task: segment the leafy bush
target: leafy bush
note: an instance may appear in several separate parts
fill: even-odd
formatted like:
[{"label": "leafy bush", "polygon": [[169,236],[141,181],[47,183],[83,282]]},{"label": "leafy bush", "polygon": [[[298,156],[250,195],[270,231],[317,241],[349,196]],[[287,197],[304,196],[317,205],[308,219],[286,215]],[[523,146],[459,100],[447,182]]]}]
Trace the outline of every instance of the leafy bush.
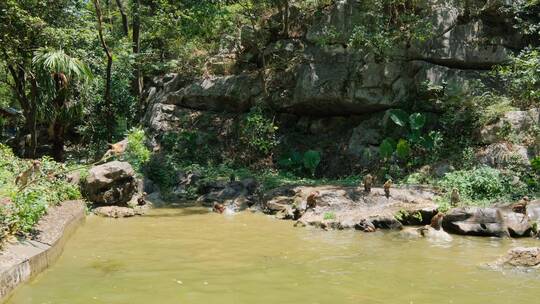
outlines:
[{"label": "leafy bush", "polygon": [[500,77],[507,85],[510,94],[514,97],[517,105],[522,107],[537,106],[540,104],[540,75],[538,72],[540,69],[540,49],[536,48],[526,48],[517,55],[513,57],[509,64],[498,66],[495,70],[496,75]]},{"label": "leafy bush", "polygon": [[316,169],[320,163],[321,159],[321,153],[317,151],[313,150],[309,150],[304,153],[303,162],[305,168],[309,170],[312,176],[316,175],[315,174]]},{"label": "leafy bush", "polygon": [[24,234],[30,232],[33,227],[46,212],[48,207],[56,205],[67,200],[77,199],[81,197],[78,186],[68,183],[64,177],[65,173],[71,169],[62,164],[57,163],[48,157],[41,158],[41,166],[39,171],[28,183],[26,187],[19,188],[15,183],[15,177],[21,172],[27,169],[31,165],[29,161],[21,160],[14,156],[10,149],[5,146],[0,144],[0,198],[9,199],[10,203],[0,209],[0,243],[2,237],[11,234]]},{"label": "leafy bush", "polygon": [[497,199],[501,198],[510,192],[512,187],[507,177],[502,174],[499,170],[484,166],[476,169],[455,171],[446,174],[443,179],[438,182],[438,185],[450,193],[453,188],[458,189],[462,200],[467,203],[487,203]]},{"label": "leafy bush", "polygon": [[331,212],[325,212],[323,218],[325,220],[332,220],[336,219],[336,217],[335,213]]},{"label": "leafy bush", "polygon": [[264,155],[269,155],[277,144],[276,132],[278,128],[274,123],[273,120],[268,119],[260,108],[254,107],[246,117],[243,124],[242,133],[242,140],[255,151]]},{"label": "leafy bush", "polygon": [[301,174],[305,170],[309,171],[309,173],[314,177],[315,172],[321,161],[321,152],[314,150],[309,150],[302,154],[297,151],[293,151],[282,156],[278,161],[278,165],[282,168],[290,171],[296,174]]},{"label": "leafy bush", "polygon": [[128,144],[127,149],[125,153],[125,158],[134,168],[137,172],[142,173],[142,169],[145,164],[150,160],[151,153],[149,149],[145,146],[146,136],[144,130],[137,128],[133,128],[128,134]]}]

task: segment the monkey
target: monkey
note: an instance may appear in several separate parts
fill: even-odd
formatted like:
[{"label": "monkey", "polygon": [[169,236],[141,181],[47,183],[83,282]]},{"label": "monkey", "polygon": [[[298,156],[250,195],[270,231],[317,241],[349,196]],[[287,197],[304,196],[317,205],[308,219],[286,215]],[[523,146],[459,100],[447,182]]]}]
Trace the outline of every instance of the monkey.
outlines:
[{"label": "monkey", "polygon": [[22,188],[23,187],[24,187],[28,184],[29,180],[33,179],[38,171],[39,171],[41,166],[41,162],[38,160],[33,160],[30,167],[24,171],[22,172],[16,177],[15,184]]},{"label": "monkey", "polygon": [[316,206],[316,197],[317,199],[320,195],[319,191],[314,191],[309,194],[306,200],[306,207],[305,211],[306,211],[311,208],[312,209],[314,209]]},{"label": "monkey", "polygon": [[121,141],[113,144],[109,144],[109,148],[102,158],[104,160],[109,158],[113,156],[117,157],[121,155],[126,151],[128,142],[126,141],[128,140],[123,140]]},{"label": "monkey", "polygon": [[218,203],[214,203],[213,207],[213,211],[217,213],[222,214],[225,210],[225,206],[222,204]]},{"label": "monkey", "polygon": [[56,73],[52,73],[52,77],[55,83],[55,87],[56,91],[59,91],[63,89],[66,89],[68,85],[68,80],[65,74],[60,72]]},{"label": "monkey", "polygon": [[516,213],[526,214],[527,212],[527,205],[530,200],[529,197],[525,196],[521,199],[521,200],[516,203],[512,205],[512,211]]},{"label": "monkey", "polygon": [[392,181],[393,180],[389,179],[383,184],[385,185],[383,185],[386,198],[389,198],[390,196],[390,189],[392,186]]},{"label": "monkey", "polygon": [[444,217],[444,214],[440,212],[438,212],[431,220],[430,226],[436,230],[440,230],[442,226],[442,221]]},{"label": "monkey", "polygon": [[450,198],[450,202],[452,207],[457,207],[460,201],[460,196],[459,192],[457,188],[453,188],[451,194]]},{"label": "monkey", "polygon": [[146,202],[145,198],[147,194],[146,192],[143,192],[141,196],[137,199],[137,204],[140,206],[142,206],[146,204]]},{"label": "monkey", "polygon": [[367,174],[363,179],[364,189],[367,193],[371,192],[371,188],[373,184],[373,176],[371,174]]}]

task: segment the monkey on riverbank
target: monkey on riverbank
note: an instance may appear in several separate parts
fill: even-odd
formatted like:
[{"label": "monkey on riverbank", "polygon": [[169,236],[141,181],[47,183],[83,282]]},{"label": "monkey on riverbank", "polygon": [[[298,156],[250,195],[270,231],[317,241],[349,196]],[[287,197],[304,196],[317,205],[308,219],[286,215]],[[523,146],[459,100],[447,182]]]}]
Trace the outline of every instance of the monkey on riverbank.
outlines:
[{"label": "monkey on riverbank", "polygon": [[528,204],[530,200],[529,197],[525,196],[522,199],[516,203],[512,205],[512,211],[516,213],[526,214],[527,212],[527,204]]},{"label": "monkey on riverbank", "polygon": [[146,192],[143,192],[141,196],[137,199],[137,204],[140,206],[144,206],[146,204],[146,200],[145,198],[147,194]]},{"label": "monkey on riverbank", "polygon": [[306,200],[306,207],[305,211],[306,211],[311,208],[312,209],[314,209],[316,206],[316,199],[321,196],[320,195],[319,191],[314,191],[309,194]]},{"label": "monkey on riverbank", "polygon": [[41,166],[41,162],[38,160],[33,160],[30,167],[24,171],[19,174],[16,178],[15,183],[17,185],[21,188],[26,186],[31,179],[35,178],[35,177]]},{"label": "monkey on riverbank", "polygon": [[213,206],[213,211],[217,213],[221,214],[225,211],[225,207],[224,205],[219,203],[215,203]]},{"label": "monkey on riverbank", "polygon": [[388,179],[384,184],[383,186],[386,198],[389,198],[390,196],[390,190],[392,186],[392,180],[390,179]]},{"label": "monkey on riverbank", "polygon": [[451,193],[450,202],[452,207],[457,207],[460,201],[460,196],[459,192],[457,188],[453,188]]},{"label": "monkey on riverbank", "polygon": [[364,176],[363,181],[364,189],[367,193],[371,192],[371,190],[373,183],[374,178],[373,177],[371,174],[368,174]]},{"label": "monkey on riverbank", "polygon": [[440,230],[442,226],[442,221],[444,217],[444,214],[440,212],[438,212],[431,220],[430,226],[436,230]]}]

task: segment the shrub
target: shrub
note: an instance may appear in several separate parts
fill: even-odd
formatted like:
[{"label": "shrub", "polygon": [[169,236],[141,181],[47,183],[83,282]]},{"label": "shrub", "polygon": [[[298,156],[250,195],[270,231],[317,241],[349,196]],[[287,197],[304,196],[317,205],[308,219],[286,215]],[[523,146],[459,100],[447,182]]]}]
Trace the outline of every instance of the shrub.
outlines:
[{"label": "shrub", "polygon": [[54,162],[51,158],[45,157],[41,159],[41,168],[37,174],[29,181],[26,187],[20,188],[14,182],[16,176],[31,165],[28,161],[21,160],[14,156],[10,149],[5,146],[0,144],[0,198],[7,198],[12,202],[0,210],[0,243],[3,236],[10,234],[24,234],[29,233],[37,222],[46,212],[48,207],[56,205],[63,201],[77,199],[81,197],[78,187],[67,182],[63,175],[71,169],[62,164]]},{"label": "shrub", "polygon": [[142,173],[142,168],[150,159],[151,153],[149,149],[145,146],[146,136],[144,130],[137,128],[133,128],[128,134],[128,144],[127,149],[125,155],[125,160],[129,162],[133,166],[136,172]]},{"label": "shrub", "polygon": [[488,202],[503,197],[510,188],[510,184],[504,175],[499,170],[484,166],[483,167],[467,170],[454,171],[446,174],[442,180],[438,182],[438,185],[450,192],[454,188],[458,189],[462,200],[466,202]]},{"label": "shrub", "polygon": [[255,106],[246,117],[243,122],[242,135],[242,140],[251,148],[257,152],[265,155],[269,155],[277,144],[276,132],[278,128],[273,121],[266,117],[261,109]]},{"label": "shrub", "polygon": [[320,163],[321,159],[321,153],[317,151],[313,150],[309,150],[304,153],[303,162],[305,168],[310,171],[311,175],[314,176],[315,174],[316,169]]},{"label": "shrub", "polygon": [[324,215],[324,220],[334,220],[336,217],[335,213],[331,212],[325,212]]}]

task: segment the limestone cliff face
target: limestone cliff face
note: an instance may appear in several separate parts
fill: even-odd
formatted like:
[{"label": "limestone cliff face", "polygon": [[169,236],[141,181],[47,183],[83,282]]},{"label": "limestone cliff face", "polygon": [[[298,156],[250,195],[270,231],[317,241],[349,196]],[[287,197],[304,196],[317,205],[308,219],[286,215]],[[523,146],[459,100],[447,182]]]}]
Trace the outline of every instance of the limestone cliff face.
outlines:
[{"label": "limestone cliff face", "polygon": [[[366,151],[371,150],[375,153],[384,131],[382,122],[388,109],[403,107],[420,92],[425,83],[436,85],[452,83],[465,87],[470,79],[481,80],[494,66],[505,62],[513,52],[519,51],[528,43],[513,26],[513,16],[504,14],[504,7],[515,1],[503,0],[472,0],[467,2],[476,8],[474,14],[464,6],[463,1],[433,0],[416,1],[419,10],[429,17],[430,38],[422,42],[399,43],[389,60],[380,60],[368,52],[350,47],[348,43],[355,26],[362,21],[360,2],[355,0],[337,0],[334,4],[313,17],[307,17],[292,9],[294,33],[287,39],[269,39],[264,50],[256,50],[250,43],[250,39],[257,35],[246,28],[242,29],[236,38],[229,39],[220,53],[209,61],[208,68],[213,74],[187,84],[177,75],[168,75],[147,90],[148,111],[144,120],[152,133],[157,134],[165,131],[183,128],[181,116],[187,112],[219,116],[245,113],[256,103],[265,103],[276,111],[281,128],[292,128],[321,139],[319,146],[335,146],[333,153],[344,159],[352,155],[359,158],[360,163]],[[330,40],[326,37],[329,28],[336,33]],[[436,105],[426,105],[426,111],[436,111]],[[261,61],[265,63],[264,81],[261,75]],[[486,86],[498,86],[494,83],[486,82]]]}]

